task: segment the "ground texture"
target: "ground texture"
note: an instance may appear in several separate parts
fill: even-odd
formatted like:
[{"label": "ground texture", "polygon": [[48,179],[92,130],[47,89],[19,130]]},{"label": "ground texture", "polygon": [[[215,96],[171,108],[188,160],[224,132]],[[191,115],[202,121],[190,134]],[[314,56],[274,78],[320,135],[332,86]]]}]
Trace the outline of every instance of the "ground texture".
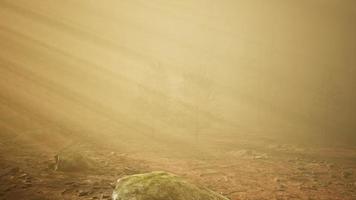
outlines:
[{"label": "ground texture", "polygon": [[225,146],[219,151],[215,151],[202,155],[186,155],[157,153],[153,152],[121,152],[114,148],[103,147],[98,144],[90,143],[73,144],[67,148],[72,148],[89,158],[95,163],[95,167],[89,170],[69,172],[55,171],[51,167],[55,161],[54,157],[60,151],[55,148],[45,148],[42,144],[21,136],[13,137],[9,135],[0,135],[0,199],[31,199],[35,200],[46,199],[111,199],[113,187],[118,178],[128,175],[159,170],[163,170],[177,174],[194,183],[208,188],[226,196],[231,199],[257,199],[338,199],[349,200],[356,199],[356,169],[355,150],[350,148],[300,148],[290,145],[267,145],[262,143],[232,145],[228,142],[219,141]]}]

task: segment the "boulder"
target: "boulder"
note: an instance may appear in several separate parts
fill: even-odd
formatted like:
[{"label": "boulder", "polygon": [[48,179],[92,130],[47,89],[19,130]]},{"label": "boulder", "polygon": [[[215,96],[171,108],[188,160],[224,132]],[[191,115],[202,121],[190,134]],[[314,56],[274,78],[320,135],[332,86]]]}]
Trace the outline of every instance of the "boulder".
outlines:
[{"label": "boulder", "polygon": [[155,172],[133,175],[124,177],[118,180],[115,188],[112,195],[112,200],[229,200],[221,195],[206,188],[199,187],[189,182],[178,176],[165,172],[159,171]]}]

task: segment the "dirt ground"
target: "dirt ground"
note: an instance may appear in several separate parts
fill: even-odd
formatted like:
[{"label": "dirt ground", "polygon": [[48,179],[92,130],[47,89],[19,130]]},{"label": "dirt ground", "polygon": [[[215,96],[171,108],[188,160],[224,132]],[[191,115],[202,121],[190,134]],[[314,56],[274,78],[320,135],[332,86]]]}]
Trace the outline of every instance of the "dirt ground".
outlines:
[{"label": "dirt ground", "polygon": [[356,199],[356,150],[351,148],[304,148],[291,145],[269,144],[263,142],[255,143],[240,142],[233,147],[231,140],[219,141],[225,148],[202,155],[176,155],[153,152],[121,152],[114,148],[88,142],[74,145],[78,151],[85,152],[97,165],[96,170],[73,172],[65,172],[55,171],[49,168],[50,164],[54,162],[54,157],[62,147],[50,144],[51,148],[44,147],[43,142],[35,142],[31,139],[19,136],[15,137],[2,134],[0,141],[0,199],[31,199],[35,200],[48,199],[111,199],[112,185],[118,178],[126,175],[157,170],[165,170],[185,177],[191,181],[216,191],[234,200],[271,199],[339,199],[347,200]]}]

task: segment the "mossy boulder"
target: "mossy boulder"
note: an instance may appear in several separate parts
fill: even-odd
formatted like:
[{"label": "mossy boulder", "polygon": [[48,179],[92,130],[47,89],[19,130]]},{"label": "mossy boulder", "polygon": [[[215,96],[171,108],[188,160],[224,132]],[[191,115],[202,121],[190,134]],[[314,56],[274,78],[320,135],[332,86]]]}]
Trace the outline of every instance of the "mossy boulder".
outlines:
[{"label": "mossy boulder", "polygon": [[112,195],[112,200],[229,200],[221,195],[206,188],[199,187],[189,182],[178,176],[174,175],[170,173],[158,171],[159,172],[154,172],[142,174],[138,174],[124,177],[118,180],[116,186]]}]

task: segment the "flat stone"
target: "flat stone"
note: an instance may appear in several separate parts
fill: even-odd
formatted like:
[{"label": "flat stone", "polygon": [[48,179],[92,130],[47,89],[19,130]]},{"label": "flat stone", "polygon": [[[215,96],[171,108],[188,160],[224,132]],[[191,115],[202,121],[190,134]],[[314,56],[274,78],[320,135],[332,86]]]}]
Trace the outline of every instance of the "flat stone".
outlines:
[{"label": "flat stone", "polygon": [[86,196],[90,193],[88,191],[79,191],[78,196]]}]

